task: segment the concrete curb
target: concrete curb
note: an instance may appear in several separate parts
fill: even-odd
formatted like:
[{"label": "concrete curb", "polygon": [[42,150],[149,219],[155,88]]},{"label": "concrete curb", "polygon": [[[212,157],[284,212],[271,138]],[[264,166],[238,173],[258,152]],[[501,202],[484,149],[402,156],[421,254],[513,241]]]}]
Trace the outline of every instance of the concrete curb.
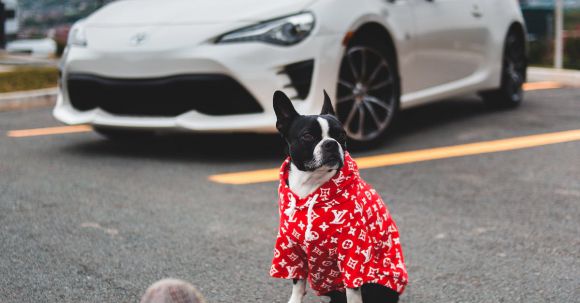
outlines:
[{"label": "concrete curb", "polygon": [[580,70],[568,70],[562,69],[560,70],[549,68],[530,67],[528,70],[528,82],[537,82],[548,81],[561,83],[563,85],[567,86],[580,87]]},{"label": "concrete curb", "polygon": [[11,66],[58,66],[59,59],[37,57],[26,55],[15,55],[4,53],[0,51],[0,65]]},{"label": "concrete curb", "polygon": [[53,105],[56,103],[56,99],[58,92],[58,88],[53,88],[19,92],[5,93],[0,93],[0,112],[12,110],[33,108],[40,107],[48,107]]}]

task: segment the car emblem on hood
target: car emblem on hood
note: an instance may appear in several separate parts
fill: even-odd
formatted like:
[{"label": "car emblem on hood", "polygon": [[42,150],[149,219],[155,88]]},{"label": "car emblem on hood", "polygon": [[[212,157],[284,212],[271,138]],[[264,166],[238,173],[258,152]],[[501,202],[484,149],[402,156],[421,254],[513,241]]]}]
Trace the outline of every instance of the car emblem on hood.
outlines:
[{"label": "car emblem on hood", "polygon": [[148,37],[147,33],[142,32],[136,34],[130,38],[130,43],[135,46],[139,46],[139,45],[143,44]]}]

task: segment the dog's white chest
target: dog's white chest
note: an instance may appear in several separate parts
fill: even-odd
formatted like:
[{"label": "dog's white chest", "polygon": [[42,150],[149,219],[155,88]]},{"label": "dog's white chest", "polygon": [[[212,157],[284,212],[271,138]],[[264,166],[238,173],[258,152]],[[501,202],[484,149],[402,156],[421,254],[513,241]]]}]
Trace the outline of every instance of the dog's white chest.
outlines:
[{"label": "dog's white chest", "polygon": [[329,169],[324,167],[315,171],[309,172],[301,171],[292,164],[289,172],[288,179],[289,186],[292,191],[302,199],[315,191],[321,186],[332,178],[336,174],[337,170],[335,169]]}]

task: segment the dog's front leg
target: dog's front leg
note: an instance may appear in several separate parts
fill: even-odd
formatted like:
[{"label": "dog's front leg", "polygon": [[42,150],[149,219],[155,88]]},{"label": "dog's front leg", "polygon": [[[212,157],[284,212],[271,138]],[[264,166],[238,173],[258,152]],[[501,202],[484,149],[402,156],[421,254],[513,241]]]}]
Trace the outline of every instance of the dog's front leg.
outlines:
[{"label": "dog's front leg", "polygon": [[352,289],[351,288],[347,288],[346,291],[347,303],[363,303],[361,290],[360,288],[356,288]]},{"label": "dog's front leg", "polygon": [[288,303],[301,303],[304,296],[306,292],[305,288],[306,286],[306,280],[304,279],[293,279],[293,283],[292,294]]}]

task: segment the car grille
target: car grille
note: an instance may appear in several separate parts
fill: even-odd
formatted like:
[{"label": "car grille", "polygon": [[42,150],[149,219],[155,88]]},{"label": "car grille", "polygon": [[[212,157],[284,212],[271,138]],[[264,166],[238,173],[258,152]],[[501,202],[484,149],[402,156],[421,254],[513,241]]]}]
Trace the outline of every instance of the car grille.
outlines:
[{"label": "car grille", "polygon": [[146,79],[123,79],[107,78],[85,74],[72,74],[67,77],[67,85],[69,97],[72,106],[78,110],[83,111],[99,108],[113,114],[129,116],[144,116],[173,117],[194,110],[204,114],[217,116],[243,114],[263,112],[263,108],[259,105],[253,96],[237,82],[228,76],[220,75],[181,75],[162,78]]}]

